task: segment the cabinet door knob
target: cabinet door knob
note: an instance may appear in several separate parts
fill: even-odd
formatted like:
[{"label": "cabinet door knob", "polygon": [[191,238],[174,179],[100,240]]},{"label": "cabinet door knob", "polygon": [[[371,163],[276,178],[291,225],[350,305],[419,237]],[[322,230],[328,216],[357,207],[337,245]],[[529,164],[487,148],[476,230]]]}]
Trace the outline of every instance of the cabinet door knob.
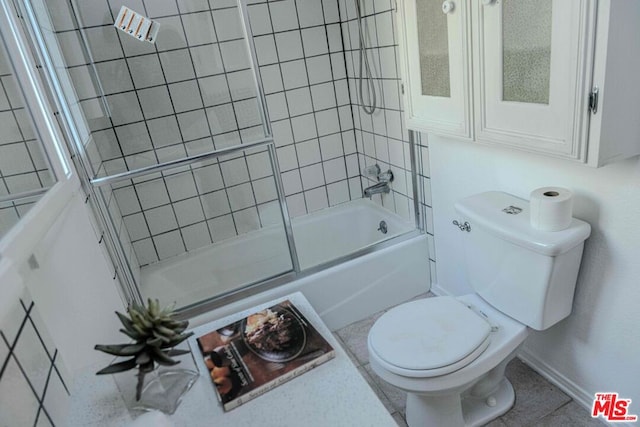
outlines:
[{"label": "cabinet door knob", "polygon": [[442,10],[444,14],[450,14],[454,11],[455,7],[455,3],[453,1],[447,0],[442,3]]},{"label": "cabinet door knob", "polygon": [[495,0],[482,0],[482,4],[485,6],[487,6],[491,5],[495,3]]}]

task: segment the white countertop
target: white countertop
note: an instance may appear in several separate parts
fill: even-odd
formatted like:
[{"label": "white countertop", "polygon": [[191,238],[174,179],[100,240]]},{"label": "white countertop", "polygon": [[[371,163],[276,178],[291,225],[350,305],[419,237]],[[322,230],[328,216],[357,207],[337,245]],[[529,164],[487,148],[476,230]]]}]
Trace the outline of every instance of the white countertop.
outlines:
[{"label": "white countertop", "polygon": [[[273,427],[298,426],[351,426],[396,427],[395,422],[326,326],[303,295],[298,292],[215,321],[208,325],[213,330],[262,309],[287,299],[291,300],[302,313],[330,343],[336,350],[335,358],[226,413],[217,399],[213,384],[207,371],[202,368],[200,377],[185,397],[174,415],[169,417],[176,427],[247,426]],[[79,375],[72,391],[72,405],[68,426],[126,426],[133,420],[124,403],[112,378],[104,376],[98,377],[94,370]]]}]

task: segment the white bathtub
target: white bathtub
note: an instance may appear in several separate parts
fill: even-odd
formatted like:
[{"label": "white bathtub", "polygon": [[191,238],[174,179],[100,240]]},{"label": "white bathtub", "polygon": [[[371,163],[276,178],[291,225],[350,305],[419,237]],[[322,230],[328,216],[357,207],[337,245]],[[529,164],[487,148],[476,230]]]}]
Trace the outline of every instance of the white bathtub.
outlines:
[{"label": "white bathtub", "polygon": [[[210,314],[218,316],[299,290],[303,292],[328,325],[335,329],[395,303],[429,290],[429,267],[426,237],[418,236],[411,239],[313,274],[307,275],[278,287],[229,305]],[[211,298],[244,286],[292,270],[283,227],[272,226],[215,244],[141,269],[141,291],[144,296],[156,297],[167,303],[174,301],[181,307]],[[413,230],[414,226],[399,216],[364,198],[294,219],[292,223],[301,271]],[[385,235],[378,230],[381,221],[385,221],[388,231]]]},{"label": "white bathtub", "polygon": [[[393,237],[409,232],[415,228],[415,223],[409,223],[399,216],[367,199],[358,199],[335,207],[295,218],[292,222],[298,256],[302,270],[315,266]],[[381,221],[385,222],[387,229],[386,235],[379,230]]]}]

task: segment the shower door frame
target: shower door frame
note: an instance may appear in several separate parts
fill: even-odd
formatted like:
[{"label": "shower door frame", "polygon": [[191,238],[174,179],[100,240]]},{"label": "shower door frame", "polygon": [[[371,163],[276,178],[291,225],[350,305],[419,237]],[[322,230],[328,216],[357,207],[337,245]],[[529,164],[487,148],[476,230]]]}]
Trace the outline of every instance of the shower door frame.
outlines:
[{"label": "shower door frame", "polygon": [[44,159],[55,182],[47,187],[0,197],[0,202],[16,202],[30,200],[37,202],[30,208],[29,212],[0,239],[0,258],[16,263],[25,261],[33,256],[33,249],[52,225],[71,199],[80,184],[72,168],[69,154],[65,146],[62,132],[55,119],[55,113],[46,96],[45,85],[37,71],[37,67],[28,44],[28,39],[24,32],[13,2],[6,0],[0,0],[0,23],[2,35],[0,42],[6,50],[7,60],[10,64],[21,94],[24,98],[24,108],[27,110],[39,143]]},{"label": "shower door frame", "polygon": [[114,278],[119,276],[122,298],[128,303],[143,303],[144,301],[134,274],[129,264],[125,249],[119,239],[116,226],[109,212],[107,202],[100,187],[182,166],[186,166],[242,151],[263,147],[267,148],[281,212],[292,268],[287,271],[183,307],[178,310],[182,318],[193,317],[259,292],[267,290],[383,249],[424,234],[426,229],[424,213],[420,206],[420,200],[424,200],[423,188],[418,181],[418,163],[420,159],[416,152],[416,142],[421,136],[409,130],[410,159],[412,179],[415,229],[383,241],[369,245],[351,253],[303,270],[300,266],[291,221],[288,210],[271,127],[261,80],[255,47],[251,34],[246,0],[237,0],[242,19],[243,31],[253,73],[257,101],[265,137],[250,143],[229,147],[104,177],[92,176],[90,162],[73,119],[63,90],[55,74],[52,61],[30,0],[20,0],[27,16],[24,21],[35,48],[32,54],[38,56],[44,65],[45,75],[57,107],[64,118],[59,120],[68,138],[82,185],[103,233],[108,253],[114,265]]},{"label": "shower door frame", "polygon": [[[81,183],[101,227],[109,255],[114,265],[114,277],[120,277],[121,294],[127,303],[143,303],[144,299],[126,256],[126,252],[118,236],[117,228],[109,212],[108,205],[101,191],[100,187],[181,166],[185,166],[254,148],[266,147],[268,151],[286,237],[292,267],[278,276],[299,272],[300,268],[291,222],[284,194],[284,189],[277,160],[274,140],[266,105],[266,99],[262,88],[254,43],[251,37],[247,6],[244,0],[237,0],[242,19],[243,34],[248,50],[257,102],[265,137],[248,143],[211,151],[201,154],[104,177],[92,176],[89,158],[72,117],[66,96],[54,71],[55,68],[39,25],[35,10],[30,0],[21,0],[19,4],[15,4],[17,16],[23,19],[33,47],[31,55],[38,57],[44,66],[46,79],[54,102],[64,118],[59,120],[68,138],[72,157],[81,176]],[[272,277],[266,277],[260,281],[241,288],[245,289],[272,279]],[[20,17],[21,12],[25,13],[27,17]],[[83,45],[85,51],[89,50]]]}]

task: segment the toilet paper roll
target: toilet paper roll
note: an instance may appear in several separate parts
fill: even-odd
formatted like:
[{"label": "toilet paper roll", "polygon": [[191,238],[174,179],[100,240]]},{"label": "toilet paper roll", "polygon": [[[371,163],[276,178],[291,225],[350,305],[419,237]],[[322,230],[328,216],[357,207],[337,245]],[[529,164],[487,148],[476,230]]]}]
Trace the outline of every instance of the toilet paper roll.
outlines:
[{"label": "toilet paper roll", "polygon": [[564,188],[554,187],[543,187],[533,191],[530,196],[530,218],[532,227],[544,231],[560,231],[569,227],[572,220],[573,194],[570,190]]}]

